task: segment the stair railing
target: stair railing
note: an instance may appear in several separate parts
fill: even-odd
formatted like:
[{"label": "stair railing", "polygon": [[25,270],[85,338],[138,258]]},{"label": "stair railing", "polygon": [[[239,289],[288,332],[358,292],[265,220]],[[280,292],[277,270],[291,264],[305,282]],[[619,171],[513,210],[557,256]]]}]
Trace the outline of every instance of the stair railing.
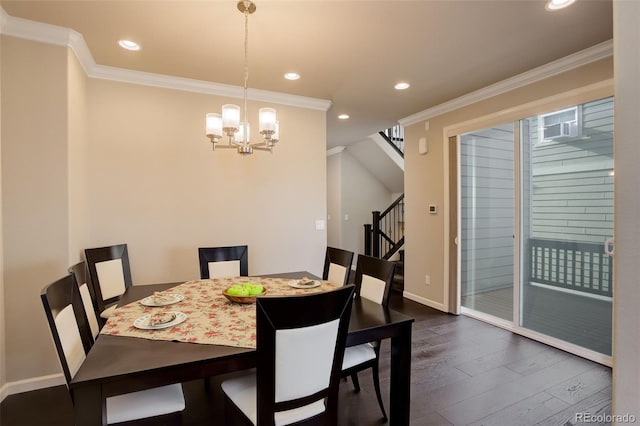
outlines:
[{"label": "stair railing", "polygon": [[365,255],[367,255],[379,258],[388,259],[404,245],[404,194],[401,194],[384,212],[372,211],[372,224],[364,224]]},{"label": "stair railing", "polygon": [[398,124],[391,127],[379,132],[379,133],[392,147],[400,156],[404,157],[404,127]]}]

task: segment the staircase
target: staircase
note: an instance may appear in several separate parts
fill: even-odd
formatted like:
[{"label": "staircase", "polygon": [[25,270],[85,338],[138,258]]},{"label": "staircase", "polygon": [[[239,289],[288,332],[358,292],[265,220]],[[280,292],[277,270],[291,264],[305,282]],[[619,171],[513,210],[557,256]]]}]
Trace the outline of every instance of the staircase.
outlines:
[{"label": "staircase", "polygon": [[[392,260],[397,264],[392,285],[392,290],[402,293],[404,289],[404,240],[404,192],[384,212],[372,211],[372,224],[364,224],[364,245],[365,255],[386,259],[395,258],[396,252],[399,256],[399,260]],[[378,133],[400,157],[404,159],[404,130],[402,126],[397,125]]]},{"label": "staircase", "polygon": [[393,291],[400,292],[398,293],[402,294],[404,290],[404,249],[400,249],[399,252],[400,259],[395,261],[396,267],[391,289]]}]

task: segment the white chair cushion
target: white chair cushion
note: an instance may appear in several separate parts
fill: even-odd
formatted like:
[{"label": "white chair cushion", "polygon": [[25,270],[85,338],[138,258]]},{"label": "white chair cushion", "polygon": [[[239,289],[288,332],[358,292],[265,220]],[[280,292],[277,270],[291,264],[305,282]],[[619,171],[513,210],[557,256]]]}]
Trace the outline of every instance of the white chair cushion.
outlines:
[{"label": "white chair cushion", "polygon": [[386,283],[382,280],[372,277],[368,275],[363,275],[362,278],[360,294],[362,298],[363,297],[376,303],[381,304],[383,300]]},{"label": "white chair cushion", "polygon": [[[244,414],[251,420],[254,425],[257,424],[257,395],[255,370],[242,376],[224,381],[221,385],[223,391]],[[324,401],[322,399],[311,404],[299,408],[275,413],[274,421],[277,426],[288,425],[311,417],[319,414],[325,411]]]},{"label": "white chair cushion", "polygon": [[233,260],[231,261],[225,261],[209,262],[208,264],[209,274],[210,278],[224,278],[235,277],[240,276],[240,260]]},{"label": "white chair cushion", "polygon": [[166,386],[110,397],[106,399],[107,422],[111,424],[162,415],[176,412],[184,410],[185,406],[185,402],[181,384],[174,384]]},{"label": "white chair cushion", "polygon": [[98,335],[100,330],[95,312],[87,284],[83,283],[80,287],[80,292],[83,304],[92,334],[94,338]]},{"label": "white chair cushion", "polygon": [[126,290],[122,261],[120,258],[101,262],[95,264],[96,271],[103,300],[106,300],[117,296],[121,296]]},{"label": "white chair cushion", "polygon": [[71,377],[73,377],[83,362],[86,357],[79,330],[72,305],[68,305],[59,312],[54,321],[57,332],[60,340],[64,355]]},{"label": "white chair cushion", "polygon": [[373,346],[369,343],[365,343],[367,344],[363,344],[351,347],[347,347],[345,350],[342,366],[342,371],[352,367],[363,363],[370,360],[375,359],[376,355]]},{"label": "white chair cushion", "polygon": [[332,283],[338,285],[342,285],[345,283],[345,279],[347,272],[347,268],[341,265],[330,263],[329,268],[327,280]]},{"label": "white chair cushion", "polygon": [[116,306],[115,304],[110,306],[103,311],[101,312],[100,317],[104,319],[108,319],[111,315],[112,316],[116,308]]},{"label": "white chair cushion", "polygon": [[333,362],[339,324],[339,319],[322,324],[306,327],[277,330],[275,341],[276,358],[275,367],[275,398],[276,402],[291,400],[313,394],[329,386],[331,370]]}]

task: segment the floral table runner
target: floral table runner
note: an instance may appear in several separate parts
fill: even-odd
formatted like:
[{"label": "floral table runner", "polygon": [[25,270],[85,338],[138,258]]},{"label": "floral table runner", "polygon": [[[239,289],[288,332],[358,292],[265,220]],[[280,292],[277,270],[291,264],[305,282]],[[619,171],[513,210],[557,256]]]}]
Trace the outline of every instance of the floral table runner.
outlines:
[{"label": "floral table runner", "polygon": [[[101,334],[117,335],[150,339],[231,346],[249,348],[255,348],[256,331],[256,319],[255,304],[238,304],[229,302],[222,293],[227,288],[235,284],[251,283],[263,285],[267,290],[267,295],[296,295],[333,290],[338,286],[322,280],[319,287],[307,289],[292,288],[288,284],[292,279],[286,278],[235,277],[231,278],[188,281],[161,293],[180,294],[184,296],[183,300],[177,303],[161,307],[147,307],[137,301],[116,309],[103,328]],[[135,320],[146,314],[153,314],[163,312],[183,312],[188,317],[184,322],[168,328],[152,330],[139,329],[134,326]]]}]

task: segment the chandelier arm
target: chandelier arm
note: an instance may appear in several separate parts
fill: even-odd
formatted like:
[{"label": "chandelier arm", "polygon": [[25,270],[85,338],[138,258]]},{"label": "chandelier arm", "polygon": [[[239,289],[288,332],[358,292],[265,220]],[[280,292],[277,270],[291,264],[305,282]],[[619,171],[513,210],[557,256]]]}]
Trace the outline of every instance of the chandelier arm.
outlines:
[{"label": "chandelier arm", "polygon": [[251,146],[253,149],[254,150],[267,151],[271,153],[273,152],[272,147],[260,146],[251,145]]}]

